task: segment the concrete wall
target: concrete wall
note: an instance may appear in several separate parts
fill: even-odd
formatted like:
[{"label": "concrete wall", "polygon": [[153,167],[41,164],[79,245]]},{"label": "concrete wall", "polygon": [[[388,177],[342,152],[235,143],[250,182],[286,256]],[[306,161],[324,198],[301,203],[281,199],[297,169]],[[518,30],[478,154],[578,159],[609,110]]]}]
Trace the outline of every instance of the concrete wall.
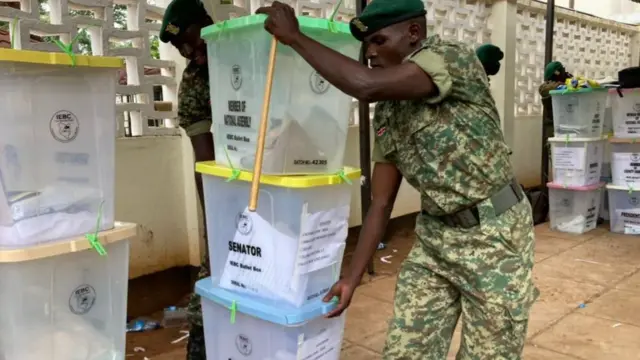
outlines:
[{"label": "concrete wall", "polygon": [[[640,12],[640,5],[629,0],[574,0],[574,10],[597,16],[602,18],[609,19],[618,14],[626,14],[636,12]],[[567,8],[569,5],[570,0],[556,0],[554,5]],[[546,0],[542,0],[540,1],[546,3]]]},{"label": "concrete wall", "polygon": [[139,238],[132,242],[131,253],[131,277],[137,276],[189,263],[189,245],[186,225],[184,179],[182,171],[182,159],[181,136],[160,136],[156,137],[123,138],[117,139],[116,154],[116,197],[115,202],[116,220],[140,224]]}]

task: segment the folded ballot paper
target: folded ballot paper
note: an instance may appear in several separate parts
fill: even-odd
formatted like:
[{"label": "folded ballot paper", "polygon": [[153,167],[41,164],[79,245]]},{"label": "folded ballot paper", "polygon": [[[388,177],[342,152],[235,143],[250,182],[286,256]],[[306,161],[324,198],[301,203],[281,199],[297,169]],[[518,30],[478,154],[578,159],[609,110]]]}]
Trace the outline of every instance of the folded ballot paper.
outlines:
[{"label": "folded ballot paper", "polygon": [[[299,122],[287,113],[283,120],[279,119],[271,119],[270,125],[271,127],[266,134],[263,159],[263,171],[265,174],[276,173],[297,174],[329,172],[328,165],[329,158],[322,148],[318,147],[313,139],[317,134],[310,134],[301,126]],[[255,161],[255,151],[252,149],[240,159],[240,163],[243,168],[252,169]]]},{"label": "folded ballot paper", "polygon": [[37,191],[7,191],[3,183],[0,172],[0,247],[21,247],[57,239],[79,235],[96,229],[96,214],[102,201],[101,193],[96,188],[74,184],[56,183]]},{"label": "folded ballot paper", "polygon": [[46,359],[75,360],[110,360],[123,359],[125,355],[115,349],[114,339],[109,334],[98,331],[87,319],[75,315],[59,312],[55,315],[58,319],[57,323],[63,326],[44,325],[23,327],[15,330],[24,332],[25,336],[19,338],[19,343],[14,343],[4,348],[0,347],[0,359],[7,360],[42,360]]}]

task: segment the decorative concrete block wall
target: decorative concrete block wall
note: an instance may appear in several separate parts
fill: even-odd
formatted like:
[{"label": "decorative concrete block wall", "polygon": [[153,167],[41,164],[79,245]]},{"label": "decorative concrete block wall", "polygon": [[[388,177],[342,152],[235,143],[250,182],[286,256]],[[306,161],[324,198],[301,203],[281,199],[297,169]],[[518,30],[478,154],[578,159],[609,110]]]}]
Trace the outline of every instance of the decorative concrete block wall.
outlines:
[{"label": "decorative concrete block wall", "polygon": [[[622,69],[631,66],[639,50],[637,46],[638,28],[582,14],[564,9],[556,12],[554,44],[554,59],[562,62],[572,74],[584,76],[593,79],[602,79],[608,77],[617,78],[617,72]],[[538,88],[543,81],[546,15],[546,5],[538,2],[519,0],[517,8],[516,33],[516,83],[514,96],[517,116],[542,115],[542,108]]]},{"label": "decorative concrete block wall", "polygon": [[[143,0],[45,0],[42,7],[48,11],[48,21],[41,15],[38,0],[20,0],[20,9],[0,6],[0,20],[9,22],[16,49],[61,51],[51,42],[32,42],[30,35],[57,36],[67,44],[78,34],[79,29],[86,28],[90,35],[93,55],[120,56],[126,60],[127,84],[118,87],[119,100],[117,105],[120,134],[124,135],[124,122],[128,119],[132,135],[176,135],[180,133],[175,124],[175,105],[168,111],[157,111],[153,101],[153,86],[163,86],[164,100],[175,103],[177,90],[176,62],[185,62],[175,52],[166,58],[154,59],[150,53],[150,37],[158,34],[164,8]],[[557,14],[554,50],[557,59],[564,62],[573,73],[595,78],[615,75],[619,69],[629,66],[637,52],[638,29],[633,27],[561,9]],[[537,89],[542,81],[544,50],[545,4],[530,0],[517,0],[515,31],[507,35],[515,38],[516,47],[505,51],[515,51],[515,78],[512,95],[515,103],[514,116],[538,115],[542,112]],[[508,23],[496,20],[493,8],[505,0],[425,0],[430,34],[437,34],[446,39],[462,41],[473,47],[490,42],[495,31],[504,33],[505,29],[493,29]],[[204,0],[218,20],[250,14],[261,6],[271,4],[270,0]],[[329,17],[339,0],[288,0],[298,14],[319,17]],[[349,21],[355,14],[356,0],[344,0],[338,10],[336,20]],[[116,4],[126,5],[126,30],[115,25],[113,9]],[[73,16],[74,10],[89,10],[94,16]],[[153,75],[146,75],[149,69],[161,69]],[[115,46],[126,41],[130,46]],[[80,52],[77,44],[73,50]],[[0,0],[0,4],[9,2]]]}]

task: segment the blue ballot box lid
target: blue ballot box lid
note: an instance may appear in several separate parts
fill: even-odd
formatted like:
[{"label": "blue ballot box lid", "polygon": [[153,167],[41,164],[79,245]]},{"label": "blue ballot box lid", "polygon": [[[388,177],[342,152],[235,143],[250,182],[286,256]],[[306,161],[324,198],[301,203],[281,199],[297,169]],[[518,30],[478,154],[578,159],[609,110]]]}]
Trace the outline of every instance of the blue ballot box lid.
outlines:
[{"label": "blue ballot box lid", "polygon": [[273,305],[273,302],[265,301],[253,296],[235,293],[215,286],[211,278],[207,278],[201,280],[196,283],[196,293],[202,297],[219,305],[234,311],[273,323],[285,326],[294,326],[301,325],[311,320],[325,315],[337,307],[337,303],[334,301],[327,303],[323,302],[321,298],[315,301],[298,308],[284,304]]}]

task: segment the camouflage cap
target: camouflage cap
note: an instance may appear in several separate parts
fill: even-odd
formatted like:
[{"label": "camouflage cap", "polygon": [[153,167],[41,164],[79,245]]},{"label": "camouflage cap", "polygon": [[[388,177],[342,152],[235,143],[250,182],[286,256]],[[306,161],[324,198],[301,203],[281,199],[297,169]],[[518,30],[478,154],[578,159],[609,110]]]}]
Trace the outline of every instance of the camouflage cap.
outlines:
[{"label": "camouflage cap", "polygon": [[191,25],[202,19],[203,16],[208,16],[202,4],[199,0],[173,0],[167,7],[163,19],[160,31],[159,37],[162,42],[167,43],[184,31]]},{"label": "camouflage cap", "polygon": [[361,42],[367,36],[387,27],[407,20],[425,15],[426,11],[422,0],[373,0],[363,11],[360,16],[351,20],[350,25],[350,29],[353,36]]},{"label": "camouflage cap", "polygon": [[489,75],[496,75],[500,68],[500,61],[504,58],[504,54],[500,48],[492,44],[485,44],[476,49],[477,58],[479,58],[488,76]]},{"label": "camouflage cap", "polygon": [[561,75],[562,72],[565,72],[565,68],[564,68],[563,64],[557,61],[553,61],[548,64],[545,69],[544,74],[544,80],[547,81],[553,78],[554,75]]}]

